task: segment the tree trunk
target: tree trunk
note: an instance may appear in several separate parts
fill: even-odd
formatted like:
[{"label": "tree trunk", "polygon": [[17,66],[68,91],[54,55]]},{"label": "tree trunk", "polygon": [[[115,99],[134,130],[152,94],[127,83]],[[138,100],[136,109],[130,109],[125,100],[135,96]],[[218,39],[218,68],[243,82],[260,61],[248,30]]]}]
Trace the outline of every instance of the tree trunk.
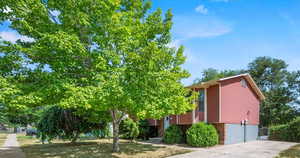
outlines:
[{"label": "tree trunk", "polygon": [[123,117],[125,116],[125,113],[119,111],[115,109],[111,110],[112,121],[113,125],[113,152],[118,152],[120,151],[119,144],[119,126]]},{"label": "tree trunk", "polygon": [[118,152],[120,151],[119,144],[119,125],[118,121],[113,121],[113,152]]}]

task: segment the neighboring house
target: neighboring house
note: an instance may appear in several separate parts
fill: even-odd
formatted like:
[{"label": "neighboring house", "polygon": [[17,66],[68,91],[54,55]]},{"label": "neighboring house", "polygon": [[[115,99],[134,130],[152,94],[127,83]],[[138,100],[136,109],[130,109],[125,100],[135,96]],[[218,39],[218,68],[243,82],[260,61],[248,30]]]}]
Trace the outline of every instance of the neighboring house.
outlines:
[{"label": "neighboring house", "polygon": [[163,131],[171,125],[175,124],[181,127],[184,131],[191,126],[191,124],[199,122],[206,122],[214,125],[218,131],[219,134],[220,144],[230,144],[252,140],[256,140],[258,136],[259,114],[259,106],[261,101],[265,99],[265,97],[249,74],[243,74],[239,75],[201,83],[188,86],[191,90],[199,92],[199,96],[195,99],[196,109],[193,110],[181,115],[172,115],[159,120],[148,120],[151,126],[157,129],[158,135],[163,135]]}]

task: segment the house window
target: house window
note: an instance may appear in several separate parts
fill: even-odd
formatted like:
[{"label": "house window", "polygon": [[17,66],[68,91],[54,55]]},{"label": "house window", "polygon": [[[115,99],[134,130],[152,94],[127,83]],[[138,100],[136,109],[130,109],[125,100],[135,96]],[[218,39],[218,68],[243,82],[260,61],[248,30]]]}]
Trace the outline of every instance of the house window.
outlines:
[{"label": "house window", "polygon": [[247,81],[246,83],[245,79],[241,79],[241,83],[242,87],[246,88],[247,86]]},{"label": "house window", "polygon": [[205,94],[204,89],[201,89],[199,92],[199,110],[200,112],[204,112],[205,97]]}]

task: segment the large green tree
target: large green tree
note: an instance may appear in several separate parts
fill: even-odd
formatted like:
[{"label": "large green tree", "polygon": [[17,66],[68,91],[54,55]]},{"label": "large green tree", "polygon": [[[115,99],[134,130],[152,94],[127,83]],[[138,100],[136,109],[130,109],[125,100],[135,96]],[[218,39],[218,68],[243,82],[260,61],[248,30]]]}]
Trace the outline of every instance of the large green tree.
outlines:
[{"label": "large green tree", "polygon": [[262,102],[260,112],[260,126],[267,126],[286,123],[290,121],[298,115],[297,108],[295,107],[299,106],[299,99],[300,93],[299,89],[300,83],[300,71],[287,71],[288,64],[284,60],[268,57],[259,57],[250,63],[249,62],[248,70],[249,72],[265,95],[266,96],[266,100]]},{"label": "large green tree", "polygon": [[[33,72],[29,73],[30,79],[34,85],[29,85],[27,89],[30,93],[25,94],[31,98],[31,104],[42,105],[56,104],[68,108],[76,108],[78,113],[93,109],[94,114],[101,111],[110,111],[113,125],[113,151],[119,151],[119,125],[122,119],[127,115],[138,118],[160,118],[170,114],[175,114],[185,112],[193,107],[186,97],[186,91],[180,81],[190,75],[180,67],[185,61],[182,46],[178,49],[168,47],[171,38],[170,31],[172,24],[172,13],[168,10],[163,18],[161,9],[150,12],[150,1],[138,0],[80,0],[76,1],[70,0],[59,1],[53,0],[8,0],[0,2],[1,11],[0,20],[5,21],[9,20],[11,23],[10,27],[19,33],[32,39],[26,42],[20,41],[3,45],[6,50],[5,53],[18,52],[21,57],[34,64]],[[91,114],[91,118],[97,115]]]},{"label": "large green tree", "polygon": [[28,59],[27,61],[18,50],[17,52],[17,45],[9,42],[7,42],[0,38],[0,114],[1,112],[0,120],[0,124],[8,124],[16,126],[20,125],[25,126],[32,123],[36,120],[35,107],[31,107],[37,99],[32,93],[32,89],[36,80],[30,77],[29,73],[35,73],[30,71]]}]

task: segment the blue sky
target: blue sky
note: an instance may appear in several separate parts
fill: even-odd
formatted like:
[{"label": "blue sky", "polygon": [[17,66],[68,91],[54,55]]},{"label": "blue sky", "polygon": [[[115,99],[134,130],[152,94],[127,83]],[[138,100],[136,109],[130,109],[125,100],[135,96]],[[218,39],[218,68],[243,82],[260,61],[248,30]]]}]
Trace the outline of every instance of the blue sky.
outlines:
[{"label": "blue sky", "polygon": [[[185,45],[185,53],[187,60],[183,67],[191,73],[191,77],[182,82],[186,85],[191,84],[195,78],[200,77],[202,70],[210,67],[222,70],[225,69],[239,69],[246,68],[247,64],[259,56],[269,56],[279,58],[284,60],[290,65],[289,70],[300,70],[300,17],[300,0],[152,0],[153,9],[160,8],[164,11],[171,8],[174,15],[174,25],[172,30],[173,38],[171,45],[177,47],[180,45]],[[31,40],[26,37],[21,36],[7,27],[8,23],[0,26],[0,36],[8,40],[13,41],[19,38],[26,40]]]},{"label": "blue sky", "polygon": [[222,70],[225,69],[239,69],[246,68],[248,63],[259,56],[269,56],[285,60],[289,65],[289,70],[300,70],[300,0],[153,0],[153,8],[160,8],[164,11],[171,8],[174,15],[173,38],[172,46],[185,45],[185,53],[188,58],[184,67],[191,73],[191,77],[183,82],[186,85],[191,84],[194,79],[201,76],[201,71],[206,68],[210,67]]}]

